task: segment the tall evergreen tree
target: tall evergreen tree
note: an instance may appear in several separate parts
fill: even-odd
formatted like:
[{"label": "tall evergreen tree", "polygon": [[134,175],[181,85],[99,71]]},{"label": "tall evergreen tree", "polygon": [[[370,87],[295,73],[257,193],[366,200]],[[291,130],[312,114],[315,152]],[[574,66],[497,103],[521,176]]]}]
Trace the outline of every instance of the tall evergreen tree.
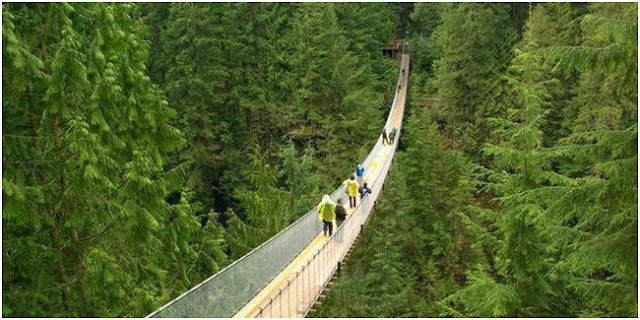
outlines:
[{"label": "tall evergreen tree", "polygon": [[[479,316],[586,315],[633,315],[638,273],[621,271],[637,267],[637,259],[627,254],[637,251],[637,215],[628,216],[627,212],[637,212],[637,193],[632,186],[637,184],[637,178],[613,175],[619,170],[637,170],[637,126],[632,119],[614,116],[600,102],[608,100],[610,91],[601,91],[601,86],[592,82],[594,74],[609,74],[613,69],[626,73],[620,65],[634,66],[635,61],[588,55],[592,48],[570,47],[577,42],[576,30],[571,21],[575,11],[567,4],[540,4],[534,9],[524,41],[512,63],[507,77],[506,116],[490,119],[494,125],[493,143],[487,144],[484,150],[490,161],[490,189],[499,196],[501,207],[499,214],[490,213],[499,229],[496,236],[505,240],[495,249],[493,259],[498,272],[493,276],[490,269],[474,272],[467,287],[444,301],[457,305],[459,313],[449,308],[447,314]],[[558,123],[569,120],[572,115],[567,98],[574,71],[581,71],[581,81],[574,101],[586,101],[582,96],[588,93],[593,104],[581,105],[576,120],[596,109],[601,117],[585,128],[585,122],[577,121],[571,136],[560,140],[553,149],[546,148],[544,143],[551,144],[564,134],[558,130]],[[587,43],[593,45],[594,21],[606,21],[604,12],[624,17],[614,8],[593,7],[594,14],[586,16],[582,25]],[[615,31],[623,58],[638,52],[632,34]],[[625,292],[625,303],[615,302],[610,286],[616,286],[617,293]],[[608,62],[585,64],[585,56]],[[612,219],[602,213],[611,210],[620,218]],[[626,120],[629,127],[609,131]],[[558,61],[555,68],[548,64],[548,57]],[[601,26],[600,32],[611,32],[610,25],[606,30]],[[634,25],[621,24],[631,30]],[[605,126],[596,129],[595,122]],[[482,297],[494,292],[490,299]],[[629,95],[619,94],[627,100]],[[616,209],[608,207],[614,202]],[[621,92],[634,94],[631,90]],[[590,88],[583,91],[582,85]],[[590,233],[590,239],[583,238]]]},{"label": "tall evergreen tree", "polygon": [[464,148],[473,153],[480,147],[487,135],[481,119],[490,114],[500,113],[495,103],[502,93],[499,76],[506,68],[511,54],[510,50],[515,38],[515,29],[508,13],[511,8],[508,4],[475,3],[455,4],[444,4],[440,12],[441,23],[434,32],[434,37],[442,56],[435,64],[437,96],[444,100],[444,105],[438,112],[438,121],[443,122],[447,136],[461,141]]},{"label": "tall evergreen tree", "polygon": [[582,20],[584,42],[579,46],[559,48],[552,53],[559,69],[569,71],[580,70],[580,82],[573,102],[577,117],[570,136],[559,141],[555,154],[561,165],[561,172],[571,179],[569,184],[563,185],[558,201],[547,211],[554,222],[553,234],[556,239],[553,247],[563,253],[557,264],[557,269],[568,273],[571,280],[570,286],[586,299],[577,312],[580,316],[637,316],[637,251],[638,208],[637,173],[638,153],[637,98],[637,4],[589,4],[589,12]]},{"label": "tall evergreen tree", "polygon": [[178,127],[185,133],[188,143],[180,153],[180,161],[189,161],[193,163],[188,184],[197,191],[198,198],[207,208],[212,205],[214,192],[211,188],[217,172],[224,163],[220,153],[225,143],[224,135],[234,123],[227,108],[228,97],[225,93],[230,78],[229,69],[225,68],[226,57],[224,49],[225,43],[224,35],[226,31],[224,25],[228,18],[228,4],[215,5],[191,3],[171,4],[168,27],[160,36],[163,46],[162,50],[166,55],[165,78],[162,83],[171,103],[176,106],[179,113]]},{"label": "tall evergreen tree", "polygon": [[332,288],[327,305],[320,310],[319,316],[361,317],[366,316],[391,317],[427,317],[437,315],[436,302],[461,286],[466,270],[480,255],[469,241],[466,209],[471,202],[470,167],[460,153],[446,150],[442,136],[438,133],[436,124],[431,120],[429,110],[417,109],[409,119],[402,139],[408,146],[405,152],[400,152],[392,175],[383,195],[392,194],[393,198],[383,196],[368,227],[364,231],[362,243],[347,266],[347,274]]},{"label": "tall evergreen tree", "polygon": [[[292,114],[296,115],[293,125],[314,135],[320,134],[324,139],[319,147],[323,160],[320,170],[329,176],[343,176],[353,170],[356,159],[363,159],[373,142],[382,123],[382,111],[378,108],[383,102],[383,94],[373,91],[374,86],[380,83],[365,59],[371,55],[349,50],[350,41],[345,30],[341,27],[337,11],[337,4],[310,4],[301,4],[296,13],[290,36],[294,39],[303,39],[292,48],[291,57],[292,68],[296,81]],[[336,154],[344,155],[348,162],[338,157],[325,156],[329,150]],[[394,80],[386,78],[387,83]],[[385,69],[382,74],[388,74]],[[381,119],[376,122],[371,119]]]},{"label": "tall evergreen tree", "polygon": [[[443,5],[433,12],[420,6],[413,16],[419,27],[432,22],[437,25],[434,37],[440,46],[442,58],[436,62],[436,80],[427,85],[449,95],[435,117],[446,135],[444,144],[426,115],[410,118],[403,140],[408,144],[407,152],[399,155],[402,179],[411,184],[390,183],[394,196],[393,217],[378,215],[371,225],[377,232],[366,233],[343,279],[337,283],[320,315],[363,316],[417,316],[428,315],[472,317],[503,316],[637,316],[637,173],[637,143],[637,4],[567,4],[547,3],[532,5],[523,39],[510,54],[512,39],[505,30],[492,38],[482,32],[498,26],[521,28],[523,13],[522,7],[490,11],[491,5]],[[448,144],[461,149],[483,165],[476,165],[477,203],[469,207],[474,182],[465,182],[464,160],[445,151]],[[477,55],[493,61],[481,78],[464,68],[482,65],[473,59],[472,44],[487,40],[495,45]],[[379,213],[390,209],[383,193]],[[407,277],[394,279],[400,269]],[[394,231],[411,237],[396,238]],[[439,16],[440,24],[426,17]],[[472,100],[478,103],[455,109]],[[343,303],[348,296],[355,304]],[[474,22],[476,29],[464,29]]]},{"label": "tall evergreen tree", "polygon": [[[555,181],[558,177],[551,172],[548,152],[543,146],[545,134],[541,129],[546,126],[549,110],[561,107],[553,104],[563,92],[559,76],[553,76],[550,65],[545,63],[545,51],[549,46],[565,43],[569,44],[572,38],[566,35],[572,31],[567,20],[571,11],[569,4],[539,4],[533,11],[523,39],[516,49],[516,55],[505,77],[506,93],[503,99],[505,116],[488,118],[493,127],[491,141],[485,145],[484,153],[490,161],[489,177],[490,183],[485,187],[487,191],[497,194],[501,209],[496,213],[489,211],[488,216],[499,229],[495,236],[502,240],[500,246],[490,248],[493,253],[490,257],[497,269],[493,277],[488,270],[476,270],[470,279],[469,286],[452,297],[471,316],[531,316],[553,311],[555,315],[562,314],[563,309],[557,305],[552,306],[553,299],[558,293],[552,290],[550,281],[545,277],[551,266],[545,259],[545,243],[549,241],[541,234],[546,227],[540,216],[548,206],[547,195],[534,197],[529,194],[532,190]],[[481,298],[491,292],[503,292],[492,296],[494,301]]]},{"label": "tall evergreen tree", "polygon": [[420,81],[423,75],[433,75],[433,63],[439,56],[439,48],[434,40],[434,33],[436,29],[441,22],[440,13],[442,5],[437,3],[420,2],[422,3],[416,3],[410,17],[412,21],[414,31],[410,41],[413,68],[425,72],[419,72],[412,74],[412,81],[414,84],[414,90],[421,90],[423,86],[421,82],[416,83],[416,76]]},{"label": "tall evergreen tree", "polygon": [[[146,34],[133,5],[87,4],[4,4],[3,9],[3,94],[3,192],[4,196],[3,227],[3,316],[120,316],[145,314],[165,296],[164,283],[171,268],[163,262],[165,233],[178,227],[177,223],[198,224],[195,216],[180,217],[191,209],[188,202],[171,205],[163,200],[168,193],[181,191],[180,181],[187,169],[184,165],[168,168],[168,153],[176,150],[184,141],[179,131],[167,123],[176,115],[164,100],[162,94],[144,73],[148,47],[141,35]],[[176,255],[187,254],[193,250],[184,246],[175,247]]]}]

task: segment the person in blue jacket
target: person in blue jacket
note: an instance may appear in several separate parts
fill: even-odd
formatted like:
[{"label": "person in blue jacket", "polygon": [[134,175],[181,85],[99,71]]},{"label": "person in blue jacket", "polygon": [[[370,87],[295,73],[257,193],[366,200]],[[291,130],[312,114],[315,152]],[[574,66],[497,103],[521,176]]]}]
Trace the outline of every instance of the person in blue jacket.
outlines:
[{"label": "person in blue jacket", "polygon": [[363,184],[362,183],[364,172],[365,171],[361,164],[358,164],[356,170],[357,180],[359,184]]}]

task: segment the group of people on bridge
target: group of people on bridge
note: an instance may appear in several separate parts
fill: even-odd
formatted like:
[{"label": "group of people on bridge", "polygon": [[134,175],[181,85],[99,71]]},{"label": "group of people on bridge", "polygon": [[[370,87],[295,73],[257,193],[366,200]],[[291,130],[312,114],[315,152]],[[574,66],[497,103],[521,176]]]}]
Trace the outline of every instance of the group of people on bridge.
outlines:
[{"label": "group of people on bridge", "polygon": [[[333,223],[335,222],[337,228],[346,220],[347,212],[343,205],[343,199],[341,198],[337,199],[337,204],[332,201],[329,195],[324,195],[322,200],[317,207],[319,215],[319,219],[323,221],[323,234],[330,237],[333,233]],[[368,187],[367,182],[363,182],[364,171],[365,171],[361,164],[358,164],[356,169],[356,176],[353,175],[348,180],[344,181],[345,187],[345,193],[349,196],[350,208],[355,208],[357,204],[356,200],[359,193],[362,200],[366,195],[371,193],[371,189]],[[356,182],[356,177],[359,179]]]},{"label": "group of people on bridge", "polygon": [[383,128],[382,135],[383,140],[382,141],[383,145],[388,144],[393,144],[395,137],[397,134],[397,128],[393,128],[389,134],[387,136],[386,128]]},{"label": "group of people on bridge", "polygon": [[[339,198],[336,205],[329,196],[325,194],[317,208],[319,214],[319,218],[323,223],[323,232],[324,236],[332,237],[333,231],[333,224],[335,221],[337,229],[346,220],[347,212],[343,205],[343,199]],[[367,182],[363,182],[364,173],[365,171],[361,163],[356,166],[356,176],[352,175],[349,179],[344,181],[345,187],[345,192],[349,198],[349,205],[351,209],[357,207],[356,198],[359,193],[362,200],[366,195],[371,193],[371,189],[368,187]],[[385,127],[383,128],[382,135],[382,145],[392,145],[397,134],[397,128],[394,127],[388,135]]]}]

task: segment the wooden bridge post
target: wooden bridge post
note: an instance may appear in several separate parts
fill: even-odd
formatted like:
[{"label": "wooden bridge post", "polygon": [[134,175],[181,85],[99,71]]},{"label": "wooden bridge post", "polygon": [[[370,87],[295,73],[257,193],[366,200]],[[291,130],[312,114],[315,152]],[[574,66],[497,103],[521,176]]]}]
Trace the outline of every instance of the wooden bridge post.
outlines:
[{"label": "wooden bridge post", "polygon": [[283,317],[283,312],[282,294],[282,288],[280,288],[279,291],[278,296],[279,294],[279,317]]}]

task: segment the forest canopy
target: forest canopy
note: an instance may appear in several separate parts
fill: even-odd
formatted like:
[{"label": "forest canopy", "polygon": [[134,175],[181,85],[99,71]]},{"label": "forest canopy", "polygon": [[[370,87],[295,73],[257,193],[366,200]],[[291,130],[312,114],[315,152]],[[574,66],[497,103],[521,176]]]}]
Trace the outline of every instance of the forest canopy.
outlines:
[{"label": "forest canopy", "polygon": [[398,64],[381,53],[383,44],[394,38],[397,8],[393,4],[299,3],[156,3],[136,4],[84,3],[2,3],[3,78],[3,317],[143,317],[268,239],[314,206],[323,193],[333,189],[374,143],[387,111]]},{"label": "forest canopy", "polygon": [[638,3],[2,3],[3,291],[3,317],[143,317],[266,241],[310,209],[351,172],[376,141],[392,100],[399,62],[382,54],[384,43],[404,37],[412,60],[410,93],[404,130],[392,175],[354,253],[315,317],[638,317],[638,69]]},{"label": "forest canopy", "polygon": [[638,81],[638,10],[637,3],[415,3],[410,14],[410,45],[413,61],[410,112],[395,171],[387,190],[347,269],[316,316],[335,317],[638,317]]}]

